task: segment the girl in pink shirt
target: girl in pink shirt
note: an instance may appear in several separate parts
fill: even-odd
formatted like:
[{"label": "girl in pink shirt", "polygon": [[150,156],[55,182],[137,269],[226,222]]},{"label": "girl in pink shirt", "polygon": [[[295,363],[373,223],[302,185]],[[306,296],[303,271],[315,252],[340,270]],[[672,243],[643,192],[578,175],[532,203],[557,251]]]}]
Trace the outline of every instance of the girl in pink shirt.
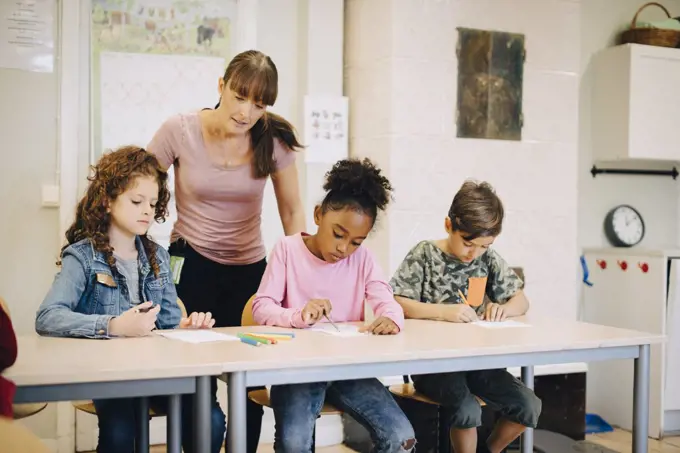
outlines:
[{"label": "girl in pink shirt", "polygon": [[[360,246],[373,228],[378,212],[384,210],[389,201],[392,188],[390,183],[370,161],[340,160],[326,176],[324,187],[326,195],[321,205],[315,208],[314,217],[318,229],[315,235],[299,234],[282,238],[273,249],[253,305],[253,317],[259,324],[303,328],[331,319],[335,322],[364,321],[364,300],[374,311],[377,320],[360,330],[375,334],[397,334],[403,326],[404,316],[401,306],[395,301],[391,288],[370,251]],[[371,434],[375,453],[391,453],[411,451],[415,444],[413,428],[391,395],[378,379],[369,379],[273,386],[271,390],[271,401],[276,423],[275,453],[302,453],[311,451],[315,422],[326,399],[365,426]]]}]

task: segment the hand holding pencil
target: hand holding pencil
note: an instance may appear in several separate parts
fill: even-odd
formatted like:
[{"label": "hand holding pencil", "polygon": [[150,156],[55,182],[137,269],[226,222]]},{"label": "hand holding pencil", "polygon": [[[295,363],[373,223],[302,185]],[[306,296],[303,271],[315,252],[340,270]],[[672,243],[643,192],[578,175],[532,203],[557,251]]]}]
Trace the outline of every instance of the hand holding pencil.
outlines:
[{"label": "hand holding pencil", "polygon": [[463,303],[449,305],[444,308],[444,318],[446,321],[458,323],[465,323],[477,321],[478,317],[474,309],[467,303],[467,299],[459,289],[458,294]]},{"label": "hand holding pencil", "polygon": [[303,322],[308,325],[313,325],[325,316],[329,316],[331,312],[332,308],[330,301],[327,299],[311,299],[305,306],[302,311],[302,316]]}]

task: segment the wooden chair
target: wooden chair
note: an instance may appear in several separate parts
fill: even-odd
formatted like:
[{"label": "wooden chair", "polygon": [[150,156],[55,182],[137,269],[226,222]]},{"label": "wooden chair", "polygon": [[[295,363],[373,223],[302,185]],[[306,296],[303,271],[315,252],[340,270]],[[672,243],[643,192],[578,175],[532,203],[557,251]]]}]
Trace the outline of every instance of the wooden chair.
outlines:
[{"label": "wooden chair", "polygon": [[[13,404],[13,419],[17,420],[25,418],[36,414],[42,411],[47,407],[47,403],[25,403],[23,404]],[[0,308],[11,318],[10,311],[8,305],[4,299],[0,296]]]},{"label": "wooden chair", "polygon": [[[96,410],[94,404],[90,399],[85,401],[76,401],[72,403],[74,407],[78,410],[94,415],[96,415]],[[183,318],[187,317],[187,312],[185,306],[182,301],[178,298],[176,303],[180,306],[181,316]],[[149,417],[151,418],[159,416],[166,416],[167,414],[160,411],[156,411],[150,407],[149,412]]]},{"label": "wooden chair", "polygon": [[[262,406],[271,408],[269,389],[265,388],[266,389],[253,390],[248,393],[248,398],[253,402]],[[254,320],[252,311],[255,294],[248,301],[242,313],[241,325],[245,327],[258,325]],[[320,416],[327,415],[340,415],[343,413],[332,405],[324,401],[321,411]],[[315,429],[312,444],[312,453],[315,451]]]},{"label": "wooden chair", "polygon": [[14,453],[18,452],[27,453],[49,453],[50,451],[42,441],[25,427],[18,423],[7,418],[0,417],[0,444],[0,453]]},{"label": "wooden chair", "polygon": [[[407,376],[403,376],[404,383],[390,386],[389,391],[398,398],[402,398],[417,401],[435,406],[441,410],[441,405],[437,402],[417,392]],[[439,423],[438,429],[439,447],[439,453],[450,453],[451,449],[450,442],[449,428]],[[523,268],[519,267],[512,267],[513,271],[524,281],[524,275]],[[482,399],[476,396],[475,397],[483,408],[486,404]],[[485,303],[489,302],[488,298],[485,294]],[[441,419],[441,412],[440,410],[438,419]]]}]

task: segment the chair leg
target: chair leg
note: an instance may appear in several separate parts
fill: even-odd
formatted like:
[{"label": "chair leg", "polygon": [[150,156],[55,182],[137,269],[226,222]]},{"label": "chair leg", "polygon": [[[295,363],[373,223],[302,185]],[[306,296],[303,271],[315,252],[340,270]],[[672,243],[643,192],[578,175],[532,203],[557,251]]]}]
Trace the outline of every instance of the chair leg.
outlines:
[{"label": "chair leg", "polygon": [[447,425],[444,421],[444,408],[439,405],[437,413],[438,440],[438,453],[451,453],[451,447],[449,427]]},{"label": "chair leg", "polygon": [[316,427],[314,427],[312,437],[311,453],[315,453],[316,433]]}]

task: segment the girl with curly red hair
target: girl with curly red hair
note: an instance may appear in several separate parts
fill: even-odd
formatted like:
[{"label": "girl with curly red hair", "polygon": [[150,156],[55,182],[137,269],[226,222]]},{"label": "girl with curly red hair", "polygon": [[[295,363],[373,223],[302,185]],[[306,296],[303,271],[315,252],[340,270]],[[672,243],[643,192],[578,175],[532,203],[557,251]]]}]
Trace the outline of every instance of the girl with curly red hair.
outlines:
[{"label": "girl with curly red hair", "polygon": [[[35,327],[39,335],[104,339],[108,338],[147,336],[154,329],[194,328],[211,328],[215,322],[210,313],[192,313],[189,317],[182,319],[172,278],[168,252],[149,238],[147,233],[152,221],[165,221],[170,196],[167,185],[167,175],[154,155],[138,147],[124,147],[102,157],[94,168],[86,194],[77,206],[75,221],[66,232],[67,243],[62,250],[59,264],[61,268],[37,313]],[[99,423],[99,438],[98,453],[113,452],[122,453],[134,451],[136,416],[132,399],[94,400]],[[182,406],[183,442],[185,452],[193,451],[192,396],[185,396]],[[212,436],[215,444],[221,446],[225,430],[224,412],[215,403],[212,412]],[[167,398],[151,398],[151,406],[163,409]]]}]

